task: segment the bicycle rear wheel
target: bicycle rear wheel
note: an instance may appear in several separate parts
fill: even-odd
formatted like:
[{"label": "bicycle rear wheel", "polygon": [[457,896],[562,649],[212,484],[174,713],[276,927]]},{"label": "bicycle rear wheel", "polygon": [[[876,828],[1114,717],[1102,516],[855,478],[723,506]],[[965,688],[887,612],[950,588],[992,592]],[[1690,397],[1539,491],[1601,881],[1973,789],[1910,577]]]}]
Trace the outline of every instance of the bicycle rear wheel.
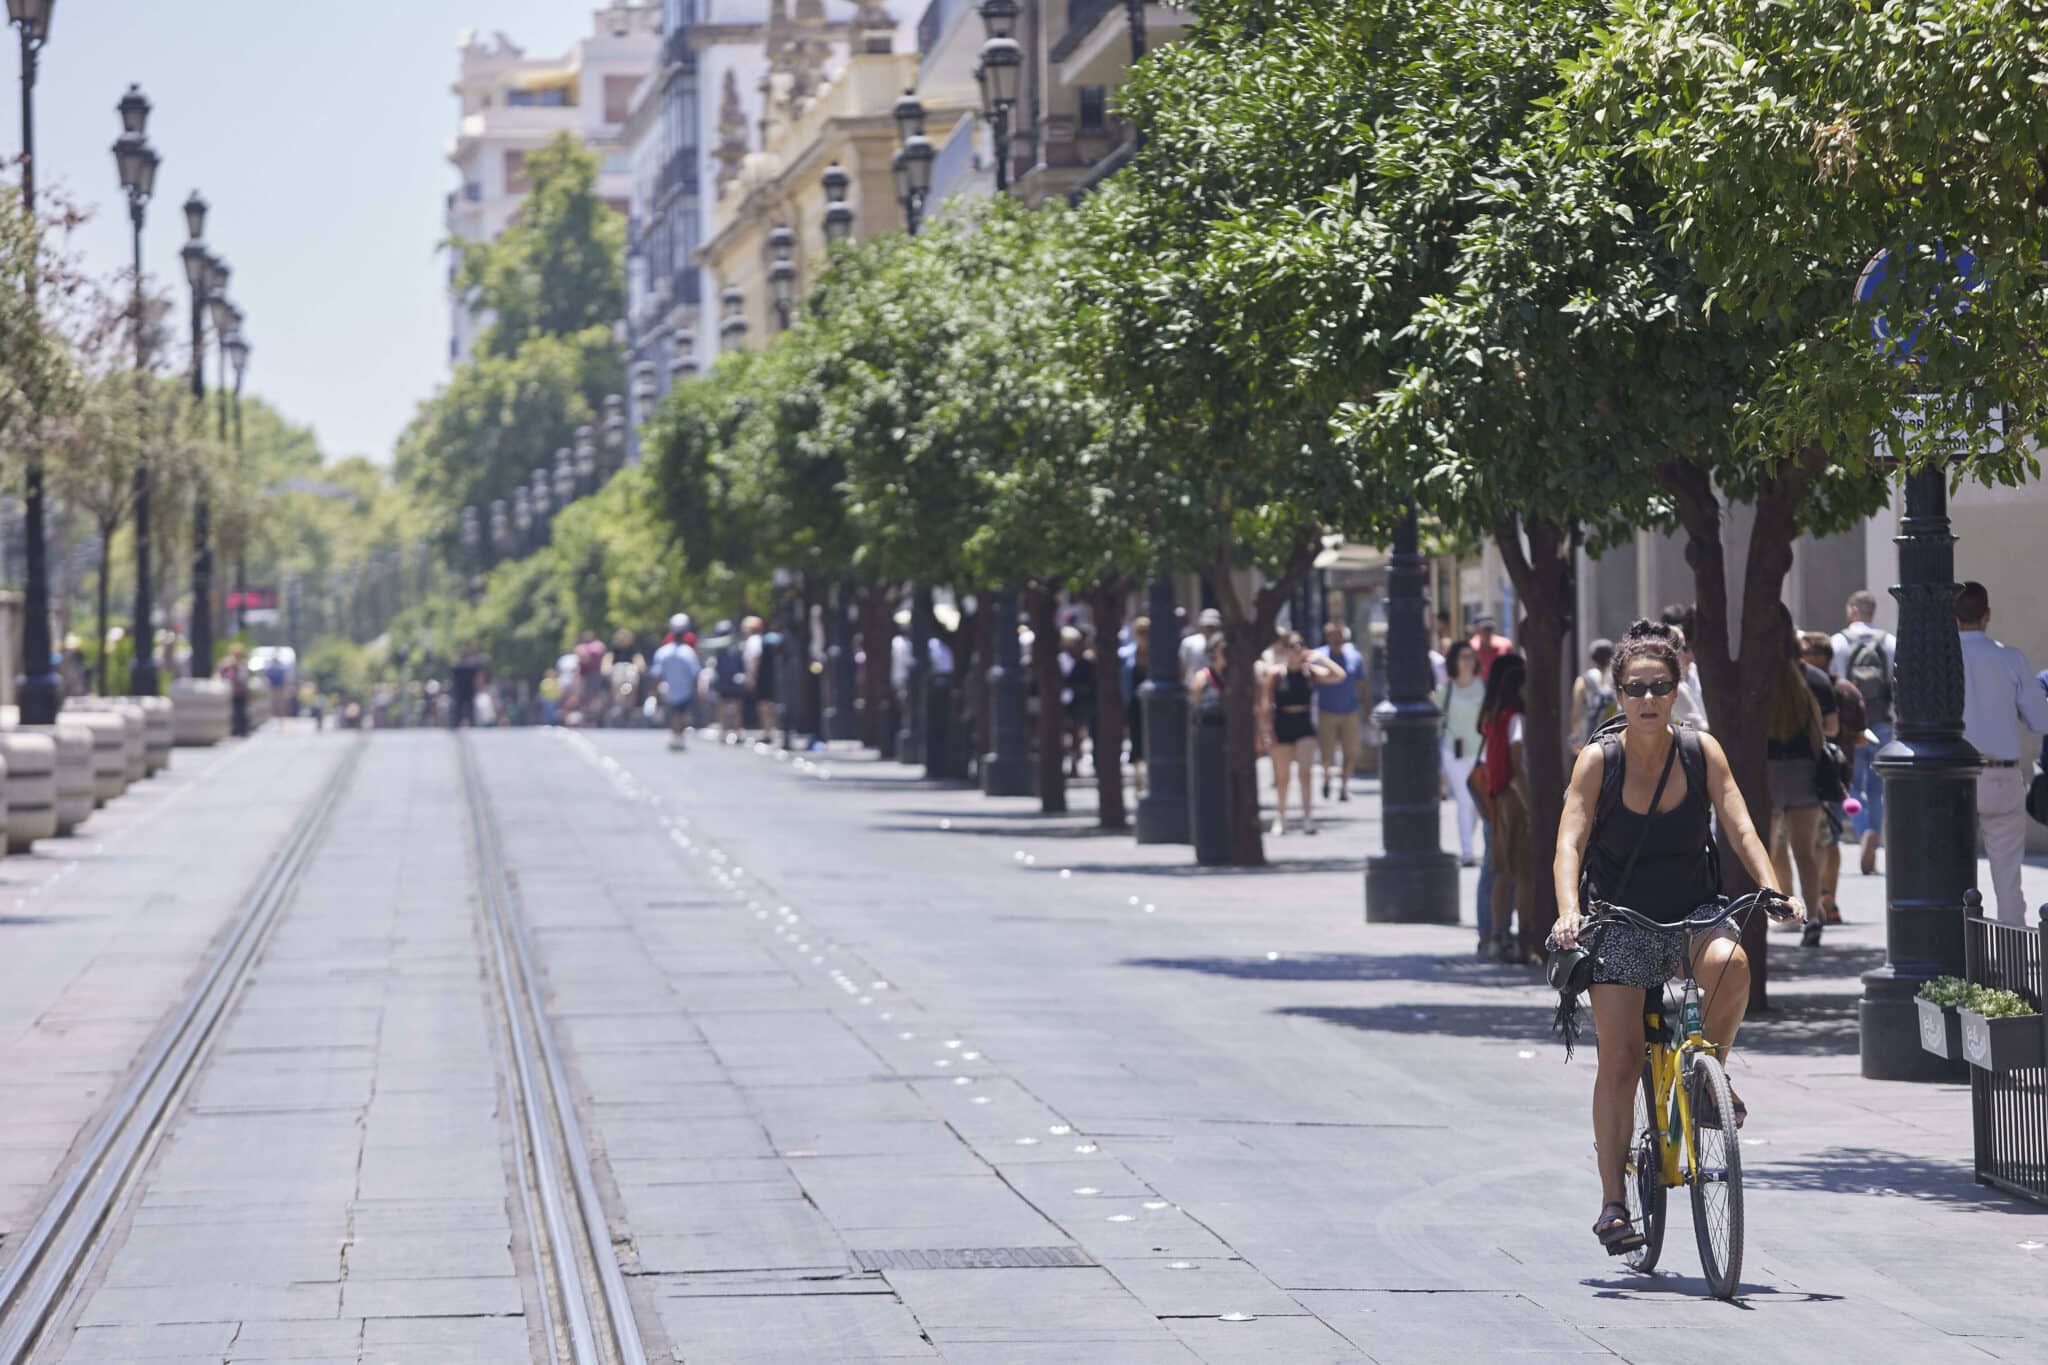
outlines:
[{"label": "bicycle rear wheel", "polygon": [[1691,1193],[1695,1231],[1704,1274],[1711,1293],[1724,1300],[1733,1298],[1739,1289],[1744,1243],[1744,1227],[1739,1138],[1735,1124],[1732,1092],[1719,1061],[1706,1053],[1694,1055],[1687,1079],[1693,1164],[1686,1177]]},{"label": "bicycle rear wheel", "polygon": [[1666,1226],[1667,1192],[1662,1182],[1661,1125],[1657,1110],[1651,1065],[1645,1062],[1638,1088],[1630,1149],[1625,1170],[1625,1197],[1629,1216],[1644,1238],[1643,1245],[1621,1257],[1628,1268],[1645,1273],[1653,1271],[1659,1261]]}]

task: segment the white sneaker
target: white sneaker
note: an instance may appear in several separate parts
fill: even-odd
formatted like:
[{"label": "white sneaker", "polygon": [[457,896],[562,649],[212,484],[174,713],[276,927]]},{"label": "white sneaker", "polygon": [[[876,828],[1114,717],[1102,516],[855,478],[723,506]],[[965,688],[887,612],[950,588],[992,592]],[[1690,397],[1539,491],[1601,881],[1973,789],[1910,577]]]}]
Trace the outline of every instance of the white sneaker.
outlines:
[{"label": "white sneaker", "polygon": [[1284,817],[1276,817],[1270,826],[1269,833],[1272,837],[1283,837],[1286,832]]},{"label": "white sneaker", "polygon": [[1302,829],[1304,833],[1311,836],[1317,834],[1317,828],[1314,820],[1311,816],[1303,818]]}]

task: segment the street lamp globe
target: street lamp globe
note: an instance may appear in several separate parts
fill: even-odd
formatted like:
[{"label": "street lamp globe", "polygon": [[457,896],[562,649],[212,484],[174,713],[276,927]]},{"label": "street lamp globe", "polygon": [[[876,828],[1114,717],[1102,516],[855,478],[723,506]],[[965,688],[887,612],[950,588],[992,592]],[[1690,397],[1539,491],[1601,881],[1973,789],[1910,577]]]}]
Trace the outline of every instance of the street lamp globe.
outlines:
[{"label": "street lamp globe", "polygon": [[132,209],[138,212],[151,199],[160,159],[141,133],[128,132],[122,135],[113,146],[120,181],[129,198]]},{"label": "street lamp globe", "polygon": [[138,84],[131,84],[117,106],[125,133],[140,137],[146,133],[147,120],[152,107]]},{"label": "street lamp globe", "polygon": [[626,423],[624,413],[624,399],[622,395],[613,394],[606,397],[603,430],[603,442],[608,466],[616,469],[621,463],[625,445]]},{"label": "street lamp globe", "polygon": [[1013,38],[1019,21],[1021,7],[1017,0],[982,0],[978,10],[989,38]]},{"label": "street lamp globe", "polygon": [[202,294],[206,284],[207,273],[206,266],[208,254],[203,242],[195,239],[186,243],[180,252],[191,287]]},{"label": "street lamp globe", "polygon": [[553,478],[555,498],[558,504],[565,506],[574,498],[577,485],[577,476],[568,450],[564,448],[557,451]]},{"label": "street lamp globe", "polygon": [[850,205],[842,199],[829,202],[824,210],[822,227],[828,247],[840,245],[851,240],[855,224],[855,215]]},{"label": "street lamp globe", "polygon": [[925,108],[912,89],[907,89],[894,106],[892,114],[900,143],[906,143],[913,137],[920,135],[924,132],[926,113]]},{"label": "street lamp globe", "polygon": [[595,428],[589,423],[578,425],[575,431],[575,451],[579,469],[594,470],[596,458]]},{"label": "street lamp globe", "polygon": [[796,278],[796,268],[793,262],[785,259],[777,259],[769,265],[768,278],[772,299],[778,308],[787,310],[794,301]]},{"label": "street lamp globe", "polygon": [[514,489],[512,520],[517,531],[523,536],[532,529],[532,511],[527,488],[522,484]]},{"label": "street lamp globe", "polygon": [[930,191],[937,152],[936,148],[929,138],[920,133],[913,136],[899,151],[904,161],[906,181],[909,191],[920,198]]},{"label": "street lamp globe", "polygon": [[892,156],[892,170],[897,200],[908,208],[911,198],[908,165],[903,149],[899,148]]},{"label": "street lamp globe", "polygon": [[1024,51],[1015,40],[1007,37],[992,37],[982,46],[981,57],[986,104],[998,109],[1014,108],[1020,97]]},{"label": "street lamp globe", "polygon": [[209,293],[208,302],[212,323],[217,333],[224,339],[234,331],[237,318],[235,307],[222,291],[214,291]]},{"label": "street lamp globe", "polygon": [[238,391],[242,384],[251,348],[240,330],[241,314],[236,310],[236,327],[229,335],[225,343],[228,358],[233,371],[235,385]]},{"label": "street lamp globe", "polygon": [[635,410],[645,419],[654,400],[656,385],[654,364],[650,361],[640,361],[633,368],[632,392]]},{"label": "street lamp globe", "polygon": [[537,466],[531,472],[531,500],[536,516],[544,519],[550,512],[550,483],[547,469]]},{"label": "street lamp globe", "polygon": [[40,44],[48,38],[55,0],[7,0],[9,20],[21,30],[24,38],[31,43]]},{"label": "street lamp globe", "polygon": [[777,262],[787,262],[793,259],[795,244],[795,233],[785,224],[778,224],[767,235],[767,245],[773,260]]},{"label": "street lamp globe", "polygon": [[182,206],[188,229],[188,238],[193,244],[202,241],[209,205],[195,189]]},{"label": "street lamp globe", "polygon": [[205,258],[206,284],[206,293],[214,299],[224,299],[232,276],[232,270],[225,261],[216,255],[209,253]]},{"label": "street lamp globe", "polygon": [[828,165],[821,175],[821,185],[828,203],[845,200],[850,184],[850,175],[836,159]]}]

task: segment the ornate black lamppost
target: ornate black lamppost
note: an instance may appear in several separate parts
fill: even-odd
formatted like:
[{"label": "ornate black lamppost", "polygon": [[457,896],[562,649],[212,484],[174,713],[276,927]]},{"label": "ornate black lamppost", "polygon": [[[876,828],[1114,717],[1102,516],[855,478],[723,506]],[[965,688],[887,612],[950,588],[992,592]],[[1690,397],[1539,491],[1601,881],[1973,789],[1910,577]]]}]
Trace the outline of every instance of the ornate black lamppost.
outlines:
[{"label": "ornate black lamppost", "polygon": [[[245,319],[241,310],[235,307],[232,311],[233,327],[222,339],[221,346],[226,363],[232,374],[232,442],[238,479],[243,474],[242,459],[242,394],[250,348],[242,329]],[[237,610],[236,623],[238,630],[243,626],[249,604],[246,552],[248,533],[246,527],[238,539],[236,559]]]},{"label": "ornate black lamppost", "polygon": [[745,294],[737,285],[728,285],[721,294],[720,346],[722,350],[736,350],[745,348],[748,327],[745,316]]},{"label": "ornate black lamppost", "polygon": [[[143,293],[142,233],[160,159],[146,140],[146,125],[151,106],[138,85],[132,85],[117,107],[124,131],[113,148],[121,183],[128,197],[132,236],[135,361],[139,386],[148,384],[149,342]],[[133,479],[136,573],[135,612],[130,687],[133,695],[154,696],[160,691],[155,659],[151,580],[150,481],[147,451],[140,454]]]},{"label": "ornate black lamppost", "polygon": [[597,451],[594,425],[582,424],[575,429],[575,459],[582,490],[586,495],[595,492],[598,480]]},{"label": "ornate black lamppost", "polygon": [[1947,469],[1938,464],[1907,476],[1903,517],[1897,538],[1900,583],[1890,589],[1899,606],[1894,692],[1895,737],[1873,761],[1885,785],[1884,843],[1887,850],[1886,963],[1866,974],[1859,1009],[1861,1071],[1866,1078],[1899,1080],[1950,1079],[1949,1065],[1920,1049],[1915,996],[1923,983],[1937,976],[1964,974],[1964,894],[1975,887],[1977,835],[1976,782],[1982,759],[1963,734],[1964,674],[1954,606],[1960,590],[1954,571],[1954,541],[1947,506]]},{"label": "ornate black lamppost", "polygon": [[556,451],[553,473],[553,491],[557,506],[566,507],[577,497],[578,487],[577,474],[570,451],[566,447]]},{"label": "ornate black lamppost", "polygon": [[[204,243],[204,228],[208,211],[207,202],[194,190],[183,206],[189,238],[181,253],[191,291],[191,391],[195,406],[203,410],[205,394],[204,357],[205,324],[215,265]],[[189,633],[191,674],[195,679],[212,676],[214,651],[212,604],[212,555],[210,539],[210,507],[202,491],[195,500],[193,519],[193,601]]]},{"label": "ornate black lamppost", "polygon": [[1138,802],[1135,837],[1140,844],[1182,844],[1192,842],[1188,771],[1189,742],[1188,697],[1181,673],[1175,585],[1164,568],[1149,586],[1148,605],[1150,625],[1147,679],[1140,689],[1146,764],[1146,791]]},{"label": "ornate black lamppost", "polygon": [[1457,923],[1457,859],[1440,847],[1440,714],[1432,702],[1426,562],[1419,550],[1418,512],[1411,506],[1397,528],[1387,574],[1387,620],[1388,695],[1372,713],[1386,737],[1382,758],[1383,851],[1367,859],[1365,917],[1370,922]]},{"label": "ornate black lamppost", "polygon": [[822,229],[828,249],[851,240],[855,222],[854,211],[845,198],[850,184],[850,176],[838,162],[834,160],[820,176],[826,202],[822,220]]},{"label": "ornate black lamppost", "polygon": [[767,272],[773,305],[777,314],[780,330],[787,331],[792,324],[794,315],[797,269],[794,258],[796,240],[794,231],[786,225],[777,225],[768,233],[767,244],[771,259]]},{"label": "ornate black lamppost", "polygon": [[926,110],[913,91],[907,90],[894,107],[893,113],[900,144],[892,162],[898,199],[904,209],[907,231],[914,237],[920,230],[932,181],[936,149],[925,133]]},{"label": "ornate black lamppost", "polygon": [[[28,451],[24,492],[26,569],[24,603],[23,672],[18,691],[21,722],[26,725],[54,724],[61,699],[62,685],[54,665],[47,573],[42,458],[38,447]],[[9,20],[19,30],[22,127],[23,206],[30,223],[34,223],[36,183],[33,100],[39,54],[48,37],[55,0],[8,0]],[[32,299],[38,283],[33,260],[24,284]]]},{"label": "ornate black lamppost", "polygon": [[626,435],[625,400],[622,394],[610,394],[605,398],[602,437],[606,476],[616,472],[624,465],[626,454]]},{"label": "ornate black lamppost", "polygon": [[1014,37],[1020,10],[1018,0],[983,0],[979,10],[987,34],[977,71],[983,99],[983,112],[990,125],[996,193],[1006,193],[1009,187],[1010,161],[1010,119],[1020,97],[1024,50]]}]

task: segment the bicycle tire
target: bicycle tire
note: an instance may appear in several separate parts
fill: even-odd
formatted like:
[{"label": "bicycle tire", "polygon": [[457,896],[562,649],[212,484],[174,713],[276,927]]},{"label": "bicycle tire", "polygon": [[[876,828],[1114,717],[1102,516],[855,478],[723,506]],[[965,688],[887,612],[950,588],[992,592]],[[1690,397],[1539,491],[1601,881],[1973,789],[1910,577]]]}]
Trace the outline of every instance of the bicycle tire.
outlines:
[{"label": "bicycle tire", "polygon": [[1693,1164],[1686,1174],[1692,1197],[1694,1225],[1704,1277],[1713,1296],[1731,1301],[1739,1290],[1744,1244],[1744,1227],[1739,1134],[1735,1125],[1732,1091],[1719,1061],[1705,1052],[1694,1056],[1687,1079]]},{"label": "bicycle tire", "polygon": [[1641,1074],[1630,1149],[1625,1175],[1625,1197],[1629,1216],[1645,1239],[1641,1246],[1621,1257],[1628,1268],[1646,1274],[1652,1272],[1660,1259],[1667,1220],[1667,1190],[1662,1181],[1661,1126],[1657,1116],[1651,1064],[1645,1063]]}]

